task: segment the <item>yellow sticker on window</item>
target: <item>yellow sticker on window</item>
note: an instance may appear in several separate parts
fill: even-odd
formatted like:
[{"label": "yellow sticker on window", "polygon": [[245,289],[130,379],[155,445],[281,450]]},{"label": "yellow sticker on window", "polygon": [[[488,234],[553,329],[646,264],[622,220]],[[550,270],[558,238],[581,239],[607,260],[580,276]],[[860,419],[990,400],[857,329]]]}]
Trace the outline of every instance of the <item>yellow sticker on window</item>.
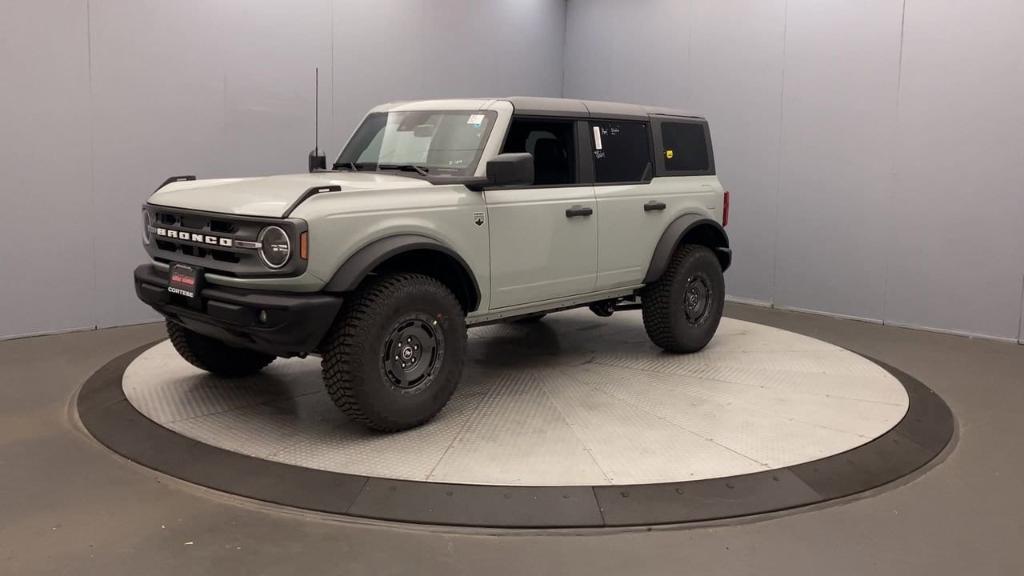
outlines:
[{"label": "yellow sticker on window", "polygon": [[675,152],[671,149],[667,149],[666,151],[665,149],[665,156],[668,160],[669,159],[673,158]]}]

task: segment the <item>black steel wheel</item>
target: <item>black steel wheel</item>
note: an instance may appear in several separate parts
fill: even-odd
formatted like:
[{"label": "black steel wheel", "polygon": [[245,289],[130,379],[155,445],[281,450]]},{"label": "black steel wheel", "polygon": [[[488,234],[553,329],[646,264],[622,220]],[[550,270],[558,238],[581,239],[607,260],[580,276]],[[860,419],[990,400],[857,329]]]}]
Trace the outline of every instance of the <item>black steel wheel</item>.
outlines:
[{"label": "black steel wheel", "polygon": [[712,302],[714,295],[711,281],[706,274],[698,272],[688,277],[684,289],[683,302],[684,314],[688,324],[695,327],[701,326],[708,321],[713,307]]},{"label": "black steel wheel", "polygon": [[404,389],[413,389],[419,386],[429,386],[443,360],[444,352],[444,339],[443,332],[434,329],[435,320],[421,314],[417,314],[412,317],[403,319],[396,323],[387,339],[382,346],[382,368],[385,376],[394,386]]},{"label": "black steel wheel", "polygon": [[373,277],[357,292],[347,297],[339,317],[321,345],[323,378],[328,392],[335,404],[352,420],[374,430],[390,432],[407,429],[423,424],[440,412],[452,395],[461,376],[467,337],[463,310],[452,292],[438,280],[421,274],[399,273]]},{"label": "black steel wheel", "polygon": [[718,327],[724,307],[725,286],[720,262],[711,249],[700,245],[683,245],[673,256],[666,271],[660,279],[644,288],[641,294],[644,326],[649,337],[653,343],[669,352],[688,353],[701,350],[710,342]]}]

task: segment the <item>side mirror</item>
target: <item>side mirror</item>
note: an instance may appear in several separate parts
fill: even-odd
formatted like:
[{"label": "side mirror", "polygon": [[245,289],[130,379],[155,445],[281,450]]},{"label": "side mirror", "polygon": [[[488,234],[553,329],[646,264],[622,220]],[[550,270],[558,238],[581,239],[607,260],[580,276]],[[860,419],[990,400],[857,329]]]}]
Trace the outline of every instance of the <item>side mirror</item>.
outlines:
[{"label": "side mirror", "polygon": [[326,157],[317,150],[312,150],[308,156],[308,171],[311,173],[320,170],[326,170]]},{"label": "side mirror", "polygon": [[486,168],[488,185],[495,186],[510,186],[517,185],[528,186],[534,183],[534,160],[532,155],[528,153],[502,153],[487,162]]}]

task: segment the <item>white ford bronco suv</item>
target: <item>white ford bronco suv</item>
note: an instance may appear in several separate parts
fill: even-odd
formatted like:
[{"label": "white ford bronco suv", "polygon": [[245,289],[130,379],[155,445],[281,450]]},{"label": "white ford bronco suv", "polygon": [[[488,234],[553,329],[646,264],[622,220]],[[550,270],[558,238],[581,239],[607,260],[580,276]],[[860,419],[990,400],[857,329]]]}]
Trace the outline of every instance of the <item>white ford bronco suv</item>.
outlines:
[{"label": "white ford bronco suv", "polygon": [[443,408],[460,380],[467,344],[466,327],[504,321],[536,321],[549,312],[587,305],[599,316],[639,308],[652,343],[672,353],[698,352],[714,337],[724,307],[724,272],[732,259],[725,227],[730,200],[717,179],[707,121],[676,110],[605,102],[540,98],[500,98],[422,101],[385,104],[370,111],[329,170],[320,154],[310,154],[310,173],[254,178],[196,180],[194,176],[171,177],[149,198],[142,211],[144,245],[152,261],[134,270],[137,297],[165,316],[170,340],[182,357],[202,370],[231,378],[256,373],[276,358],[319,354],[327,392],[350,419],[376,430],[395,431],[423,424]]}]

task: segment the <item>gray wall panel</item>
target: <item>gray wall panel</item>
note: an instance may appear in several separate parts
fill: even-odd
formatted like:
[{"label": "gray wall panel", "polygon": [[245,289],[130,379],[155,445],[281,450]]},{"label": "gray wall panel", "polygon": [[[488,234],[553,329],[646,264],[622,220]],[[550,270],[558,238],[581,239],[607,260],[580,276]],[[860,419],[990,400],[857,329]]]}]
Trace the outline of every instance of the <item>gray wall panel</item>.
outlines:
[{"label": "gray wall panel", "polygon": [[331,88],[331,0],[294,0],[287,2],[236,2],[231,4],[224,41],[224,119],[226,144],[225,171],[234,175],[258,175],[302,171],[306,169],[306,154],[314,145],[314,68],[319,66],[320,82],[321,136],[330,132]]},{"label": "gray wall panel", "polygon": [[[305,170],[305,154],[313,145],[313,67],[322,67],[321,108],[330,109],[330,4],[325,0],[308,0],[285,4],[202,1],[137,3],[131,0],[93,1],[93,79],[96,143],[95,163],[99,326],[109,326],[155,319],[155,313],[137,301],[128,275],[134,264],[147,260],[136,235],[123,233],[138,228],[139,206],[164,177],[177,174],[195,174],[201,177],[256,175]],[[124,55],[125,46],[134,46],[130,56]]]},{"label": "gray wall panel", "polygon": [[569,0],[565,80],[565,96],[616,100],[690,108],[709,117],[720,177],[733,196],[732,221],[728,228],[737,256],[728,277],[729,293],[748,299],[770,300],[776,229],[776,199],[778,187],[780,110],[785,9],[785,0],[747,0],[732,2],[620,2],[612,0]]},{"label": "gray wall panel", "polygon": [[524,95],[560,96],[562,89],[562,54],[566,8],[561,0],[505,0],[494,2],[475,2],[464,0],[384,0],[373,3],[358,3],[336,0],[334,4],[334,123],[332,151],[336,151],[353,131],[367,108],[385,101],[431,98]]},{"label": "gray wall panel", "polygon": [[129,270],[145,258],[138,241],[138,205],[165,176],[186,172],[208,177],[301,171],[312,142],[312,67],[321,67],[321,147],[333,156],[368,107],[386,99],[517,94],[611,99],[685,107],[705,113],[711,121],[721,179],[735,198],[731,233],[737,256],[728,277],[730,294],[782,305],[1012,339],[1019,336],[1024,268],[1024,196],[1019,191],[1024,172],[1024,73],[1023,7],[1012,0],[982,2],[903,0],[838,1],[590,0],[459,0],[301,0],[297,2],[74,0],[44,3],[14,0],[0,4],[0,110],[0,173],[5,174],[0,224],[16,242],[0,243],[0,337],[144,321],[155,317],[134,299]]},{"label": "gray wall panel", "polygon": [[2,109],[19,111],[0,117],[0,167],[5,177],[3,224],[8,231],[28,239],[45,220],[48,232],[35,243],[48,257],[28,253],[20,242],[0,246],[6,271],[0,280],[0,337],[65,329],[115,325],[156,319],[152,312],[135,300],[129,272],[146,258],[139,241],[139,208],[152,189],[170,174],[196,174],[201,177],[256,175],[305,170],[305,156],[313,144],[313,67],[320,66],[321,147],[333,156],[369,106],[399,98],[523,94],[555,97],[561,94],[564,5],[561,0],[499,0],[379,1],[301,0],[296,2],[75,0],[61,3],[7,2],[0,5],[0,72],[12,87],[0,92]]},{"label": "gray wall panel", "polygon": [[173,174],[228,175],[223,157],[235,155],[235,151],[226,149],[224,123],[225,82],[224,51],[224,24],[227,15],[220,5],[198,0],[171,3],[128,0],[98,0],[91,2],[92,72],[95,150],[94,159],[95,210],[94,216],[97,282],[96,310],[100,327],[155,319],[154,313],[135,299],[130,270],[147,259],[139,240],[140,206],[151,191],[166,177]]},{"label": "gray wall panel", "polygon": [[5,0],[0,5],[0,196],[0,227],[4,232],[0,250],[0,335],[40,333],[88,327],[95,324],[92,258],[92,194],[90,152],[88,21],[85,3],[77,1],[47,2]]},{"label": "gray wall panel", "polygon": [[890,262],[887,320],[913,325],[946,328],[1010,338],[1017,338],[1024,262],[1024,112],[1024,37],[1024,4],[1010,0],[975,3],[912,0],[907,2],[899,115],[900,133],[897,154],[897,186],[891,209],[894,222],[894,239]]},{"label": "gray wall panel", "polygon": [[[730,294],[787,306],[930,328],[1013,339],[1019,338],[1024,257],[1024,195],[1019,192],[1024,170],[1024,113],[1019,103],[1024,95],[1024,36],[1024,6],[1012,0],[982,2],[903,0],[736,2],[705,0],[652,0],[628,3],[603,0],[568,0],[565,95],[678,105],[705,112],[711,122],[721,179],[735,198],[730,232],[737,252],[727,279]],[[621,30],[633,34],[630,42],[615,42]]]},{"label": "gray wall panel", "polygon": [[564,96],[665,105],[679,108],[688,105],[690,49],[690,26],[692,7],[690,2],[625,2],[613,0],[571,0],[567,3],[564,84]]},{"label": "gray wall panel", "polygon": [[728,228],[735,251],[734,267],[728,273],[729,292],[734,296],[762,301],[771,300],[775,250],[779,171],[779,149],[786,0],[743,0],[728,2],[708,1],[694,2],[693,12],[694,24],[691,31],[690,68],[690,107],[707,115],[710,124],[720,179],[732,197],[731,219]]},{"label": "gray wall panel", "polygon": [[892,164],[891,132],[894,126],[898,76],[901,3],[890,0],[823,3],[815,0],[789,0],[784,65],[781,163],[774,298],[776,304],[868,318],[882,318],[885,284],[887,201]]}]

